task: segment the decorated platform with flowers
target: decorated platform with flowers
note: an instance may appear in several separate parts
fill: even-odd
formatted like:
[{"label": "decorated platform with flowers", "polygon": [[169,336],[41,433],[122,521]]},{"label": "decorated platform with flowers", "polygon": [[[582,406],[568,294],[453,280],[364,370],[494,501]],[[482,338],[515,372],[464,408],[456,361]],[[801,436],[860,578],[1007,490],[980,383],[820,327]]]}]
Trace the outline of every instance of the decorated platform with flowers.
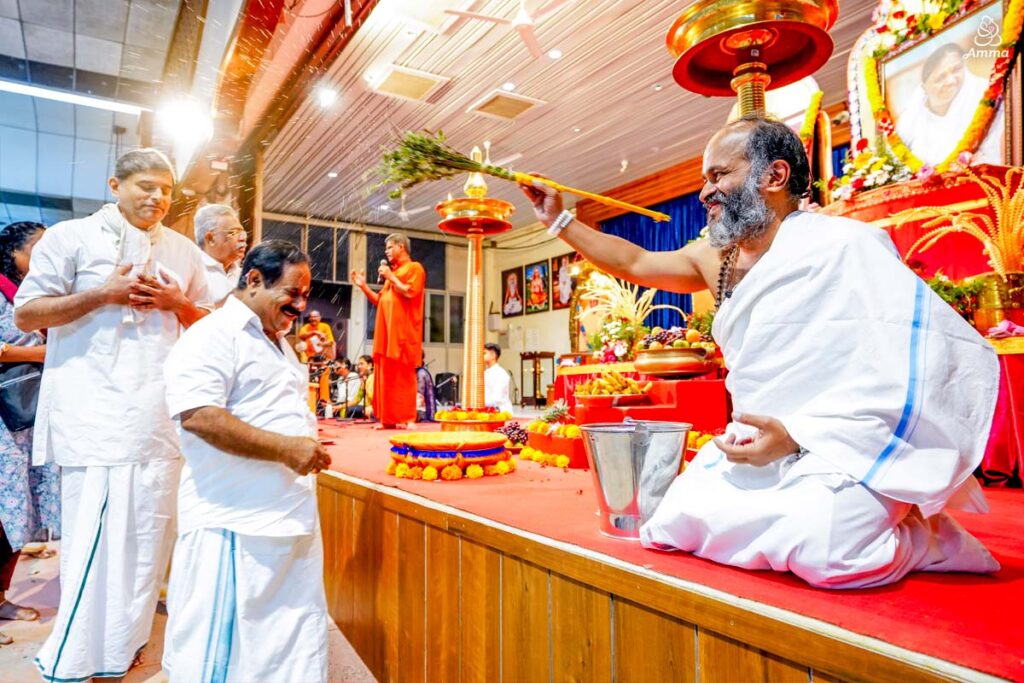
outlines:
[{"label": "decorated platform with flowers", "polygon": [[452,680],[469,662],[503,671],[507,681],[571,660],[593,680],[612,680],[612,658],[624,664],[635,641],[649,642],[642,667],[648,677],[624,680],[674,680],[686,662],[733,667],[738,679],[862,680],[868,670],[874,680],[1019,680],[1024,656],[1024,621],[1012,606],[1024,603],[1024,542],[1018,533],[1024,498],[1018,490],[990,490],[990,515],[954,514],[998,557],[1003,570],[991,576],[915,574],[891,587],[852,591],[819,591],[786,574],[741,571],[680,553],[661,553],[600,535],[594,513],[597,503],[589,471],[556,469],[522,461],[514,477],[487,477],[460,485],[395,477],[384,472],[391,458],[388,434],[363,425],[341,426],[325,423],[322,436],[333,439],[331,470],[318,476],[327,597],[331,616],[379,680],[388,680],[388,672],[430,671],[432,680]]}]

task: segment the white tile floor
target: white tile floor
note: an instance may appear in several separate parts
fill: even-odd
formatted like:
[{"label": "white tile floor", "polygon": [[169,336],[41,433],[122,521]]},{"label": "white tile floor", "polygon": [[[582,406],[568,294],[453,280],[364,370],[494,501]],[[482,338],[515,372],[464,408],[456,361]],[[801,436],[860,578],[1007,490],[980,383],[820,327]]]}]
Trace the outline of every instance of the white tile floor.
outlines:
[{"label": "white tile floor", "polygon": [[[24,558],[19,561],[8,597],[13,602],[38,609],[42,618],[35,622],[0,621],[0,630],[12,637],[15,643],[0,647],[0,681],[24,683],[43,680],[32,663],[37,651],[49,633],[59,602],[59,556],[46,559]],[[328,635],[329,683],[371,683],[376,681],[332,621]],[[164,683],[168,679],[162,674],[160,665],[166,616],[161,604],[155,619],[151,639],[143,652],[141,665],[131,670],[123,679],[124,683]],[[52,543],[50,547],[59,549],[59,543]]]}]

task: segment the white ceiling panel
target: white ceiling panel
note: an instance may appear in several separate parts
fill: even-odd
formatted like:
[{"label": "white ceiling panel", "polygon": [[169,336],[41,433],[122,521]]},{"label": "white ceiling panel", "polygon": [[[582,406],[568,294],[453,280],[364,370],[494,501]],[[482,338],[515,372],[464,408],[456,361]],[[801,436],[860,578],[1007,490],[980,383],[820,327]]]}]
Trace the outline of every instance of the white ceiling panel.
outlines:
[{"label": "white ceiling panel", "polygon": [[[410,36],[399,12],[375,10],[319,82],[331,84],[340,94],[334,106],[324,110],[311,99],[303,102],[273,141],[266,155],[265,209],[356,221],[394,223],[393,215],[378,210],[384,195],[365,192],[374,180],[365,176],[379,160],[380,148],[403,129],[444,130],[454,146],[464,151],[490,138],[495,159],[521,153],[516,170],[540,171],[568,184],[599,193],[700,155],[709,135],[726,120],[732,98],[708,99],[680,89],[671,78],[673,62],[665,47],[665,32],[687,3],[676,0],[576,0],[539,21],[535,33],[544,52],[557,47],[565,55],[560,60],[532,59],[514,29],[472,19],[444,35],[426,33]],[[837,47],[830,61],[815,74],[829,104],[845,99],[846,56],[855,38],[868,26],[876,0],[843,0],[840,21],[831,33]],[[390,63],[453,78],[446,89],[427,103],[404,102],[376,95],[365,86],[365,74]],[[466,107],[507,81],[513,82],[517,93],[550,103],[513,122],[501,122],[467,114]],[[464,178],[421,186],[408,193],[407,206],[431,206],[449,191],[458,192]],[[514,203],[518,209],[512,220],[517,226],[533,222],[532,214],[516,186],[496,180],[490,181],[491,195]],[[480,0],[473,11],[504,17],[514,16],[520,0]],[[428,230],[437,226],[434,212],[422,212],[402,226]],[[339,171],[338,178],[327,179],[327,171]],[[629,161],[627,172],[621,172],[623,159]],[[527,0],[530,9],[542,2]]]},{"label": "white ceiling panel", "polygon": [[37,126],[39,131],[66,135],[73,133],[75,124],[74,115],[75,106],[67,103],[43,99],[34,99],[34,104],[37,116]]},{"label": "white ceiling panel", "polygon": [[74,37],[71,32],[35,24],[24,23],[23,27],[27,54],[27,58],[34,61],[68,67],[74,67]]},{"label": "white ceiling panel", "polygon": [[15,19],[0,17],[0,54],[6,55],[18,58],[25,58],[24,41],[22,35],[21,23]]},{"label": "white ceiling panel", "polygon": [[32,193],[36,192],[36,135],[28,134],[23,129],[0,126],[0,187],[9,190]]},{"label": "white ceiling panel", "polygon": [[81,34],[77,34],[75,38],[75,67],[93,72],[115,76],[119,74],[121,65],[122,49],[123,45],[119,42],[110,41]]},{"label": "white ceiling panel", "polygon": [[38,135],[40,153],[38,159],[38,190],[39,194],[61,197],[70,197],[72,190],[72,177],[74,157],[74,138],[67,135],[56,135],[44,133]]},{"label": "white ceiling panel", "polygon": [[129,0],[75,0],[75,30],[78,35],[85,35],[102,39],[120,42],[124,39],[129,4]]},{"label": "white ceiling panel", "polygon": [[0,0],[0,17],[6,17],[18,19],[20,15],[18,7],[18,0]]},{"label": "white ceiling panel", "polygon": [[179,6],[178,0],[136,0],[131,3],[128,16],[128,25],[125,37],[125,42],[130,45],[166,48],[174,28]]},{"label": "white ceiling panel", "polygon": [[109,191],[108,197],[103,199],[88,199],[76,196],[73,200],[73,209],[75,217],[81,217],[93,214],[101,208],[109,199]]},{"label": "white ceiling panel", "polygon": [[74,13],[73,0],[22,0],[20,4],[21,18],[24,22],[36,24],[69,32],[73,31],[74,26],[73,21]]},{"label": "white ceiling panel", "polygon": [[36,206],[27,206],[15,204],[6,204],[10,222],[19,222],[24,221],[37,222],[41,222],[41,214],[40,209]]},{"label": "white ceiling panel", "polygon": [[33,104],[33,98],[27,96],[5,92],[0,92],[0,125],[18,128],[29,131],[35,130],[36,125],[36,114]]},{"label": "white ceiling panel", "polygon": [[74,196],[91,199],[101,200],[107,196],[107,181],[112,164],[110,144],[96,141],[79,138],[75,140],[74,163],[72,181],[72,191]]},{"label": "white ceiling panel", "polygon": [[113,112],[89,107],[75,106],[75,122],[74,135],[79,138],[89,139],[109,144],[113,137]]},{"label": "white ceiling panel", "polygon": [[141,81],[157,81],[161,80],[166,60],[167,50],[150,48],[126,44],[124,45],[119,76]]}]

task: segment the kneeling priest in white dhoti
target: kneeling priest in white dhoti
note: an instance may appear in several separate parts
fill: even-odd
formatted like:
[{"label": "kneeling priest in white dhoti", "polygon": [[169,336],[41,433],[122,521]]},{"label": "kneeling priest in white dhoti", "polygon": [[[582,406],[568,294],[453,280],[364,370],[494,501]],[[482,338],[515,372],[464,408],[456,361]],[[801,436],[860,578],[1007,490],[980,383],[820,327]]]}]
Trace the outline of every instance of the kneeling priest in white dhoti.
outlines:
[{"label": "kneeling priest in white dhoti", "polygon": [[322,571],[322,553],[313,474],[329,465],[329,456],[316,438],[316,422],[306,403],[308,373],[283,337],[305,308],[311,277],[307,256],[289,242],[269,241],[257,245],[243,260],[244,287],[234,291],[220,308],[188,330],[169,357],[165,367],[169,413],[179,421],[184,460],[179,497],[179,536],[173,554],[163,666],[172,682],[189,683],[197,681],[299,683],[326,681],[327,617]]},{"label": "kneeling priest in white dhoti", "polygon": [[711,138],[703,159],[704,187],[700,196],[708,211],[709,236],[673,252],[651,252],[578,223],[561,210],[561,197],[547,187],[524,186],[539,218],[599,268],[639,284],[682,292],[711,288],[719,306],[712,330],[730,370],[726,381],[736,412],[725,436],[707,443],[670,488],[652,518],[641,528],[641,541],[648,548],[684,550],[723,563],[751,569],[791,571],[816,587],[845,588],[879,585],[898,580],[912,570],[994,572],[999,566],[986,549],[943,510],[950,505],[984,511],[985,500],[972,474],[982,458],[989,434],[999,380],[998,365],[992,346],[901,262],[886,232],[860,222],[797,210],[809,187],[808,160],[798,136],[782,122],[752,116],[730,124]]}]

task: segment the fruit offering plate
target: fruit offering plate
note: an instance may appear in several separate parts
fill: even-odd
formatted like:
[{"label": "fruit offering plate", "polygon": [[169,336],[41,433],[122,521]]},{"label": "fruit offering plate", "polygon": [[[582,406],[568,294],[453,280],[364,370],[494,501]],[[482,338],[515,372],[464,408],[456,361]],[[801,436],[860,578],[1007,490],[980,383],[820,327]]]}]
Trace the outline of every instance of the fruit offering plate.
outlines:
[{"label": "fruit offering plate", "polygon": [[683,378],[703,375],[713,371],[719,366],[715,361],[708,359],[708,349],[702,347],[676,348],[667,348],[642,350],[638,351],[634,364],[638,372],[655,377],[668,378]]},{"label": "fruit offering plate", "polygon": [[651,399],[647,393],[642,393],[638,394],[632,393],[630,394],[585,395],[576,395],[577,402],[589,407],[600,408],[633,405],[638,405],[650,403]]},{"label": "fruit offering plate", "polygon": [[473,432],[416,432],[396,435],[390,438],[392,460],[387,469],[388,473],[400,478],[432,480],[455,480],[463,478],[475,479],[487,475],[504,475],[515,470],[515,464],[505,446],[506,438],[504,434]]}]

